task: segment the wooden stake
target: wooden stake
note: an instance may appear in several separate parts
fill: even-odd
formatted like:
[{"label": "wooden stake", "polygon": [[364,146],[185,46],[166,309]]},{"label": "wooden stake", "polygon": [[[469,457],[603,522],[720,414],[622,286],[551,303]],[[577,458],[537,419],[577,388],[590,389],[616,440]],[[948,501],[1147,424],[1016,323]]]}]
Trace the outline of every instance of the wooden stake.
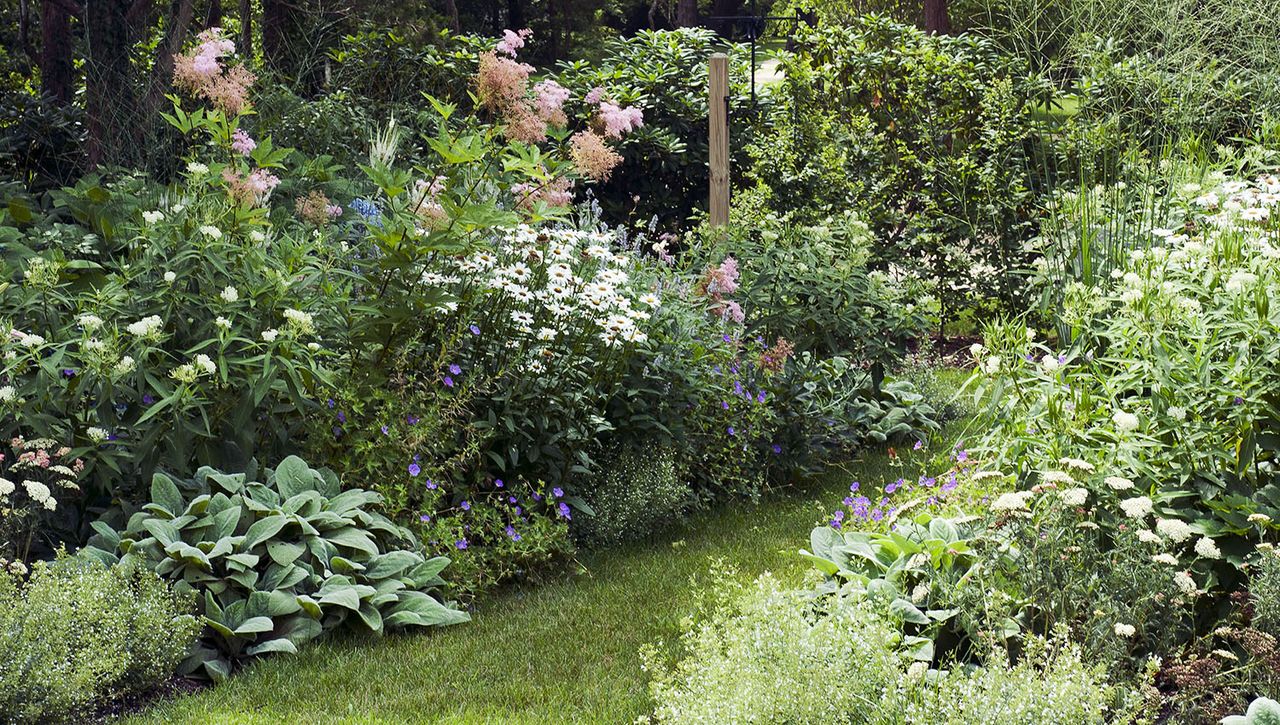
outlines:
[{"label": "wooden stake", "polygon": [[709,144],[710,194],[709,203],[710,223],[714,226],[727,225],[729,217],[729,176],[730,172],[728,114],[728,56],[721,53],[711,55],[709,66]]}]

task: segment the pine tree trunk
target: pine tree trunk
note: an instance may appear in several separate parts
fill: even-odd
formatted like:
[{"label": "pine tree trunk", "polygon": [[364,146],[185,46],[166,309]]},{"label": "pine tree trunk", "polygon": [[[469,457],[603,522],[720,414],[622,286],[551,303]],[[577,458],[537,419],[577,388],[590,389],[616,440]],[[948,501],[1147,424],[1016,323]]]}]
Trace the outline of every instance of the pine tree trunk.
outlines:
[{"label": "pine tree trunk", "polygon": [[444,0],[444,5],[447,16],[449,20],[449,29],[455,34],[460,32],[460,18],[458,9],[455,0]]},{"label": "pine tree trunk", "polygon": [[67,6],[55,0],[43,0],[41,7],[41,48],[40,52],[41,86],[42,92],[62,105],[66,105],[71,102],[73,90],[73,46],[71,28],[71,15]]},{"label": "pine tree trunk", "polygon": [[205,25],[206,28],[221,27],[223,23],[223,8],[221,0],[211,0],[208,14]]}]

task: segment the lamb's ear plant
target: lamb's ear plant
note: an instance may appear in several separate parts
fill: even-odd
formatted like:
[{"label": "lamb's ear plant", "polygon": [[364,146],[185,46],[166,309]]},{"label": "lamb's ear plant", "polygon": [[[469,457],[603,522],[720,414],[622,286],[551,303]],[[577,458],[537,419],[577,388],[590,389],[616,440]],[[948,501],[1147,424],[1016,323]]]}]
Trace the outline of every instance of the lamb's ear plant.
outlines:
[{"label": "lamb's ear plant", "polygon": [[292,455],[258,481],[252,466],[248,473],[228,474],[204,466],[191,481],[178,481],[161,472],[152,479],[151,501],[130,516],[122,531],[98,520],[87,554],[105,562],[134,561],[149,567],[174,584],[178,592],[196,592],[207,630],[180,670],[220,680],[229,675],[234,665],[254,656],[274,652],[297,653],[298,646],[346,623],[381,634],[389,629],[440,626],[467,621],[469,616],[440,600],[435,591],[444,584],[439,574],[450,561],[445,557],[423,558],[411,534],[372,509],[382,498],[376,493],[359,489],[342,490],[336,475],[325,469],[316,470]]},{"label": "lamb's ear plant", "polygon": [[1280,703],[1265,697],[1258,697],[1250,705],[1244,715],[1229,716],[1222,719],[1222,725],[1275,725],[1280,724]]}]

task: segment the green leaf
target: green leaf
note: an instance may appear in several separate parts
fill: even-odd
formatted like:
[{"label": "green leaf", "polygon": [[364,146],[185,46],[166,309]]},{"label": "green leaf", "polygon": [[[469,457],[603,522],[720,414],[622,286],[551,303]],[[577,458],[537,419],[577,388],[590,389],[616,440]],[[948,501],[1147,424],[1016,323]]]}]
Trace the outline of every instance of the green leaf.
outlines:
[{"label": "green leaf", "polygon": [[272,515],[259,520],[250,526],[241,545],[242,550],[249,550],[277,535],[280,531],[289,521],[289,517],[282,515]]},{"label": "green leaf", "polygon": [[276,653],[297,654],[298,650],[294,642],[286,638],[276,638],[253,646],[246,649],[246,654],[250,656],[256,656],[269,653]]},{"label": "green leaf", "polygon": [[235,636],[244,636],[271,631],[274,627],[271,618],[264,616],[256,616],[248,619],[234,629]]},{"label": "green leaf", "polygon": [[896,615],[904,621],[917,624],[926,625],[930,623],[930,618],[912,603],[905,599],[899,598],[892,601],[889,606],[890,613]]},{"label": "green leaf", "polygon": [[165,508],[171,515],[176,517],[184,511],[185,505],[183,498],[177,486],[173,480],[163,473],[155,473],[153,477],[151,488],[151,501]]},{"label": "green leaf", "polygon": [[304,492],[316,490],[317,476],[305,462],[297,456],[289,456],[280,463],[275,470],[275,484],[281,495],[286,500]]}]

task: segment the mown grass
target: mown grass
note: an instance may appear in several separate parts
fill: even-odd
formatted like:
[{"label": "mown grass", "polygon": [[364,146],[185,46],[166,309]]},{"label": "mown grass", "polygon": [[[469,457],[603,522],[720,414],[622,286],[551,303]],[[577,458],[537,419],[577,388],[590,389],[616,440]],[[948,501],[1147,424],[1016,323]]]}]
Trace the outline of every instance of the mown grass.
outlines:
[{"label": "mown grass", "polygon": [[[308,648],[296,656],[264,659],[220,686],[158,706],[128,722],[277,723],[359,722],[508,723],[628,723],[649,710],[646,678],[636,653],[644,643],[678,638],[680,622],[694,607],[692,578],[699,577],[706,587],[712,563],[720,559],[746,577],[772,570],[782,581],[799,581],[808,568],[795,554],[807,544],[808,531],[838,505],[852,479],[878,484],[913,473],[894,466],[885,451],[873,451],[797,489],[787,490],[756,504],[737,503],[697,515],[678,528],[622,548],[582,555],[577,575],[537,587],[515,588],[483,601],[472,623],[422,635],[396,636],[380,640],[350,636],[334,638]],[[946,432],[953,437],[960,427],[952,425]]]}]

